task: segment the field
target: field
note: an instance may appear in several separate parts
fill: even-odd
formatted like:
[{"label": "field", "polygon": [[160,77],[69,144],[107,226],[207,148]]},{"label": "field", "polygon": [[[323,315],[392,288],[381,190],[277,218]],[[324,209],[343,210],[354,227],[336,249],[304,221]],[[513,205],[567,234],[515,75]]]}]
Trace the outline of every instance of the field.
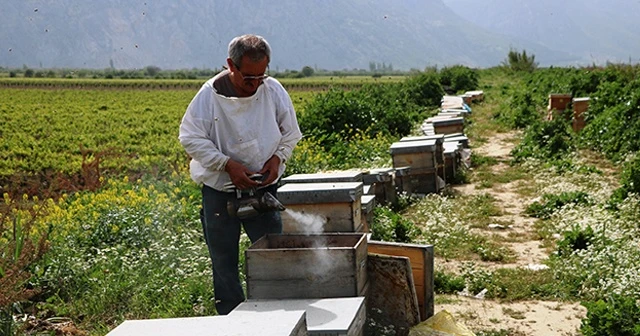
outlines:
[{"label": "field", "polygon": [[[199,188],[188,178],[188,160],[177,140],[177,129],[184,110],[200,84],[190,81],[159,81],[55,80],[33,79],[24,82],[8,78],[0,79],[0,184],[4,191],[0,227],[0,300],[0,325],[4,331],[32,335],[44,333],[103,335],[126,319],[215,315],[209,260],[199,224]],[[622,328],[634,327],[640,270],[634,261],[640,258],[638,218],[640,203],[630,182],[634,170],[622,162],[634,163],[634,152],[590,139],[590,129],[550,141],[545,129],[561,121],[542,122],[548,93],[560,90],[606,98],[612,92],[624,97],[625,91],[608,84],[574,86],[585,76],[580,71],[540,70],[531,74],[515,74],[499,69],[481,70],[475,87],[485,91],[485,101],[474,105],[466,130],[472,148],[471,169],[442,193],[419,198],[403,196],[394,207],[378,207],[373,227],[375,235],[392,240],[434,244],[436,251],[436,310],[447,309],[479,335],[538,335],[553,334],[616,335],[616,331],[593,333],[586,311],[611,321],[622,315],[625,322],[612,323]],[[348,140],[306,136],[296,150],[286,173],[390,166],[389,144],[401,135],[363,129],[349,134]],[[326,89],[334,85],[331,78],[285,80],[300,119],[307,124],[318,105],[348,114],[341,103],[360,98],[355,92],[366,83],[385,85],[372,79],[344,77],[337,86],[355,93],[345,97]],[[563,318],[547,329],[544,315],[536,314],[545,308]],[[428,115],[436,106],[424,106],[419,115]],[[469,302],[468,297],[483,292],[484,299]],[[595,108],[589,124],[599,125]],[[526,98],[533,84],[541,91]],[[402,83],[406,79],[390,78],[387,83]],[[517,125],[524,120],[540,128]],[[7,322],[12,314],[19,322]],[[603,115],[613,109],[602,107]],[[620,110],[633,116],[634,110]],[[370,94],[362,99],[375,100]]]}]

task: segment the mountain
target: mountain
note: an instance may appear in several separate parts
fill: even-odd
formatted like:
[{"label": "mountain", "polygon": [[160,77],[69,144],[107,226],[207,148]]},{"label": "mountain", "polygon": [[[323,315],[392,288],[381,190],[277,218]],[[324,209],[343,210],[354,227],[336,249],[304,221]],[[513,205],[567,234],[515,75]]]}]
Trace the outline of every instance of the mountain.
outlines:
[{"label": "mountain", "polygon": [[638,62],[640,55],[640,43],[636,43],[640,29],[640,21],[637,16],[640,11],[640,1],[634,0],[506,0],[443,0],[456,14],[481,27],[495,33],[503,33],[521,41],[526,40],[534,41],[551,49],[575,55],[578,63],[599,64],[609,61],[614,62]]},{"label": "mountain", "polygon": [[[106,68],[133,69],[152,65],[167,69],[200,68],[218,68],[225,64],[228,42],[235,36],[246,33],[255,33],[266,37],[273,49],[271,69],[300,69],[305,65],[325,69],[368,69],[371,62],[391,64],[394,69],[422,69],[427,66],[461,64],[477,67],[497,66],[512,48],[533,52],[541,63],[564,64],[584,61],[585,52],[549,42],[546,30],[536,24],[533,28],[540,29],[535,35],[514,34],[511,27],[518,24],[492,24],[473,16],[472,8],[478,8],[487,18],[503,8],[484,8],[480,3],[505,3],[509,10],[515,10],[508,1],[487,0],[472,6],[474,0],[348,0],[305,1],[301,0],[194,0],[186,1],[158,0],[115,0],[93,1],[61,0],[8,0],[2,5],[0,39],[0,67],[27,67]],[[610,45],[603,45],[598,55],[609,55],[605,52],[618,53],[627,50],[605,37],[593,35],[592,39],[610,41]],[[533,17],[539,6],[527,10],[523,14]],[[513,0],[518,3],[534,3],[526,0]],[[555,0],[539,0],[551,3]]]}]

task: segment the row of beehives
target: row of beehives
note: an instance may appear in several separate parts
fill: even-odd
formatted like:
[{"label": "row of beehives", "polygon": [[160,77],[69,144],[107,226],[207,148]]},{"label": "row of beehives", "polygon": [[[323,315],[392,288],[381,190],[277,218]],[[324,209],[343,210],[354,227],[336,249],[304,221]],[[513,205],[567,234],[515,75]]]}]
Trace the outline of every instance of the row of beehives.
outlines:
[{"label": "row of beehives", "polygon": [[127,321],[111,332],[109,336],[134,335],[209,335],[213,329],[216,334],[253,335],[363,335],[369,311],[384,312],[388,322],[395,326],[397,335],[407,334],[408,328],[433,315],[433,245],[385,243],[369,240],[368,233],[376,203],[386,204],[395,202],[399,193],[420,194],[438,192],[445,182],[453,178],[459,161],[459,149],[468,147],[468,141],[463,132],[464,123],[457,123],[463,115],[451,110],[443,109],[440,116],[430,120],[434,131],[419,137],[405,137],[390,147],[394,167],[369,170],[290,175],[283,180],[277,196],[287,209],[282,213],[284,234],[264,236],[245,251],[246,284],[248,301],[242,303],[226,316],[221,316]]},{"label": "row of beehives", "polygon": [[[556,116],[564,116],[566,119],[571,121],[574,132],[580,132],[585,126],[585,118],[584,114],[589,109],[590,97],[581,97],[573,98],[571,94],[549,94],[549,103],[547,109],[547,120],[551,120]],[[570,114],[564,112],[571,106],[572,108],[572,113]]]}]

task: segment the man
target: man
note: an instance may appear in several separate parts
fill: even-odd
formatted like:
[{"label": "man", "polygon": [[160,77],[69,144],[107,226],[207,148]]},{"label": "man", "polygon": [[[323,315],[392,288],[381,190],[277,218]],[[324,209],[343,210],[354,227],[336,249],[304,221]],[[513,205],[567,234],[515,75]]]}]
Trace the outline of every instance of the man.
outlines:
[{"label": "man", "polygon": [[[227,68],[205,83],[190,103],[180,125],[179,141],[191,157],[190,170],[192,180],[202,184],[202,202],[201,219],[205,237],[212,263],[216,308],[219,314],[226,315],[245,299],[238,272],[239,239],[242,226],[252,242],[269,233],[282,233],[282,223],[279,211],[269,211],[254,217],[242,220],[229,214],[226,203],[236,198],[236,193],[229,189],[230,182],[239,190],[261,189],[276,195],[277,182],[284,172],[286,162],[301,136],[294,109],[289,95],[280,83],[266,74],[270,58],[270,46],[263,37],[255,35],[244,35],[232,39],[228,49]],[[257,181],[249,177],[260,173],[264,178]]]}]

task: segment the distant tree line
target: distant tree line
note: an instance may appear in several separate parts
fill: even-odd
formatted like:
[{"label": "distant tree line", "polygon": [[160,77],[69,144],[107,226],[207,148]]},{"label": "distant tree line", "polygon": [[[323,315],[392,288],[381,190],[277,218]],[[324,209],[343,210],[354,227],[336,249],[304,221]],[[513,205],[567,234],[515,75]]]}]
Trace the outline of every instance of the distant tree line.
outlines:
[{"label": "distant tree line", "polygon": [[[139,69],[117,69],[113,67],[102,69],[74,69],[70,68],[34,69],[25,65],[21,68],[10,68],[0,67],[0,77],[52,78],[83,78],[106,79],[197,79],[210,78],[223,69],[200,69],[196,68],[188,69],[168,70],[152,65]],[[391,64],[371,62],[369,69],[363,69],[355,68],[351,69],[333,70],[320,69],[307,65],[298,70],[287,69],[283,71],[270,71],[270,75],[277,78],[302,78],[316,76],[366,76],[379,77],[385,75],[405,75],[420,72],[417,68],[408,71],[394,70]]]}]

